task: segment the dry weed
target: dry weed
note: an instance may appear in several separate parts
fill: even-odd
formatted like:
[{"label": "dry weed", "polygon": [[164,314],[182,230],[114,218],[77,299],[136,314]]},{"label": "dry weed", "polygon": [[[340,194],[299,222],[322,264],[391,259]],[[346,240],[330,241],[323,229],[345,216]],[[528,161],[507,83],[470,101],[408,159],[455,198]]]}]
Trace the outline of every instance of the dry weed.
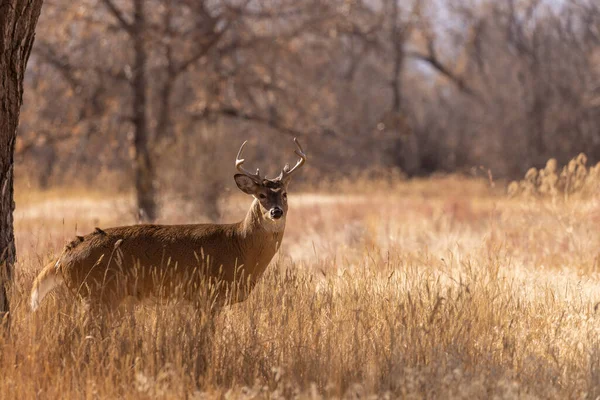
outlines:
[{"label": "dry weed", "polygon": [[538,170],[535,168],[530,168],[527,172],[523,180],[511,182],[508,188],[509,195],[514,196],[518,195],[555,197],[562,195],[566,198],[576,195],[587,197],[596,195],[600,186],[600,162],[594,166],[587,167],[587,158],[585,154],[581,153],[576,157],[569,161],[566,166],[559,170],[556,159],[551,159],[547,161],[545,168]]},{"label": "dry weed", "polygon": [[[435,398],[595,398],[600,393],[599,306],[598,258],[600,209],[595,198],[572,197],[558,207],[550,200],[506,197],[478,182],[450,176],[432,181],[399,181],[384,191],[350,193],[363,186],[354,180],[345,195],[292,195],[284,249],[248,300],[225,311],[209,321],[182,304],[140,305],[116,318],[106,318],[91,328],[84,323],[85,315],[65,290],[58,290],[34,316],[27,309],[27,296],[35,272],[74,230],[75,221],[60,219],[69,211],[56,208],[56,215],[46,215],[38,228],[32,219],[17,216],[17,233],[20,262],[12,292],[13,320],[11,336],[0,339],[1,395],[15,398]],[[85,231],[97,218],[107,224],[122,223],[122,217],[90,213],[77,217],[78,229]],[[229,220],[241,217],[244,202],[234,198],[227,207]]]}]

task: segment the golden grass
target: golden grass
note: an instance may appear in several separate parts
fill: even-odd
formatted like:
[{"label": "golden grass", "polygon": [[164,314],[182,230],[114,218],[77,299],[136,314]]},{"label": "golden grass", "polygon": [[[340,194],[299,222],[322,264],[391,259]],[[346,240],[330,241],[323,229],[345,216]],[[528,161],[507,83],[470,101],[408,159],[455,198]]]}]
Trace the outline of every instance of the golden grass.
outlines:
[{"label": "golden grass", "polygon": [[[0,340],[0,397],[25,398],[358,398],[595,398],[600,395],[599,300],[600,203],[592,196],[562,200],[523,196],[509,197],[482,182],[453,176],[430,180],[389,182],[379,185],[361,181],[349,182],[344,194],[290,193],[290,212],[283,250],[248,300],[225,311],[212,321],[204,319],[182,304],[141,305],[120,317],[102,321],[93,329],[84,326],[82,312],[65,289],[46,299],[38,313],[31,315],[25,305],[35,272],[77,231],[84,234],[96,225],[104,226],[133,222],[132,213],[125,207],[73,208],[73,199],[51,196],[43,202],[21,199],[16,212],[17,242],[20,260],[12,296],[13,307],[12,336]],[[235,196],[227,205],[228,222],[242,217],[249,199]],[[173,208],[164,210],[168,220],[194,220]],[[51,203],[49,211],[37,215],[26,210]]]},{"label": "golden grass", "polygon": [[522,181],[511,182],[508,188],[509,195],[541,196],[552,197],[560,196],[566,199],[573,196],[580,197],[593,196],[598,193],[600,178],[600,162],[595,165],[587,166],[587,156],[581,152],[579,155],[571,160],[563,167],[559,170],[556,159],[552,159],[548,160],[545,167],[540,169],[530,168]]}]

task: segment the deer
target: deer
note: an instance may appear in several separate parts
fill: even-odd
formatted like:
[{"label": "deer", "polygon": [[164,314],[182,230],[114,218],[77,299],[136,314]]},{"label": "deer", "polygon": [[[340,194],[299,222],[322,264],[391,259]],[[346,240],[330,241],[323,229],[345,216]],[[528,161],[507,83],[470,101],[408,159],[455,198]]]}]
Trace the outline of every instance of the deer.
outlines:
[{"label": "deer", "polygon": [[229,224],[203,224],[169,225],[142,224],[101,229],[97,228],[87,236],[78,236],[64,247],[58,258],[45,266],[34,281],[30,298],[31,309],[35,312],[46,295],[60,285],[66,286],[72,294],[94,309],[107,311],[116,310],[125,299],[133,297],[135,301],[151,298],[167,299],[178,296],[188,301],[199,301],[201,288],[208,283],[212,294],[211,306],[218,310],[224,305],[244,301],[252,290],[281,246],[288,212],[287,189],[292,176],[303,166],[307,158],[298,140],[294,137],[295,153],[299,158],[293,168],[286,164],[277,177],[272,179],[261,176],[258,168],[254,174],[243,167],[245,160],[242,156],[247,140],[240,146],[235,162],[237,172],[234,177],[237,188],[254,198],[243,221]]}]

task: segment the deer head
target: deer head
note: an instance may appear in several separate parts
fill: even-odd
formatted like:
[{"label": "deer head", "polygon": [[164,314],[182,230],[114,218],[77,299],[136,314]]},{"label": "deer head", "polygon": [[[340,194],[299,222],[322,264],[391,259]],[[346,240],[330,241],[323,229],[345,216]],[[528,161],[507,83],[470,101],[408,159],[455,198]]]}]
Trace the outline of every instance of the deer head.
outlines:
[{"label": "deer head", "polygon": [[264,222],[280,225],[285,218],[288,209],[287,198],[287,188],[292,176],[306,161],[306,156],[301,146],[296,138],[293,139],[297,147],[295,152],[300,158],[294,167],[290,169],[289,164],[285,165],[278,177],[271,179],[260,176],[260,171],[258,168],[254,174],[243,168],[245,160],[241,157],[247,141],[242,144],[236,158],[236,168],[240,173],[235,175],[234,178],[239,189],[245,193],[253,196],[259,202],[262,217]]}]

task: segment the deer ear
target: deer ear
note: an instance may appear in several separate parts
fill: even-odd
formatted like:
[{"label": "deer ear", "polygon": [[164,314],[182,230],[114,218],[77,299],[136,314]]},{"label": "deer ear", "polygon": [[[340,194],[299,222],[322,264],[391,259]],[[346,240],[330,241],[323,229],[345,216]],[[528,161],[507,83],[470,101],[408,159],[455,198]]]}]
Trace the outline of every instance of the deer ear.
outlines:
[{"label": "deer ear", "polygon": [[237,174],[233,176],[239,189],[243,191],[244,193],[252,195],[256,193],[260,185],[251,178],[246,175],[242,174]]}]

